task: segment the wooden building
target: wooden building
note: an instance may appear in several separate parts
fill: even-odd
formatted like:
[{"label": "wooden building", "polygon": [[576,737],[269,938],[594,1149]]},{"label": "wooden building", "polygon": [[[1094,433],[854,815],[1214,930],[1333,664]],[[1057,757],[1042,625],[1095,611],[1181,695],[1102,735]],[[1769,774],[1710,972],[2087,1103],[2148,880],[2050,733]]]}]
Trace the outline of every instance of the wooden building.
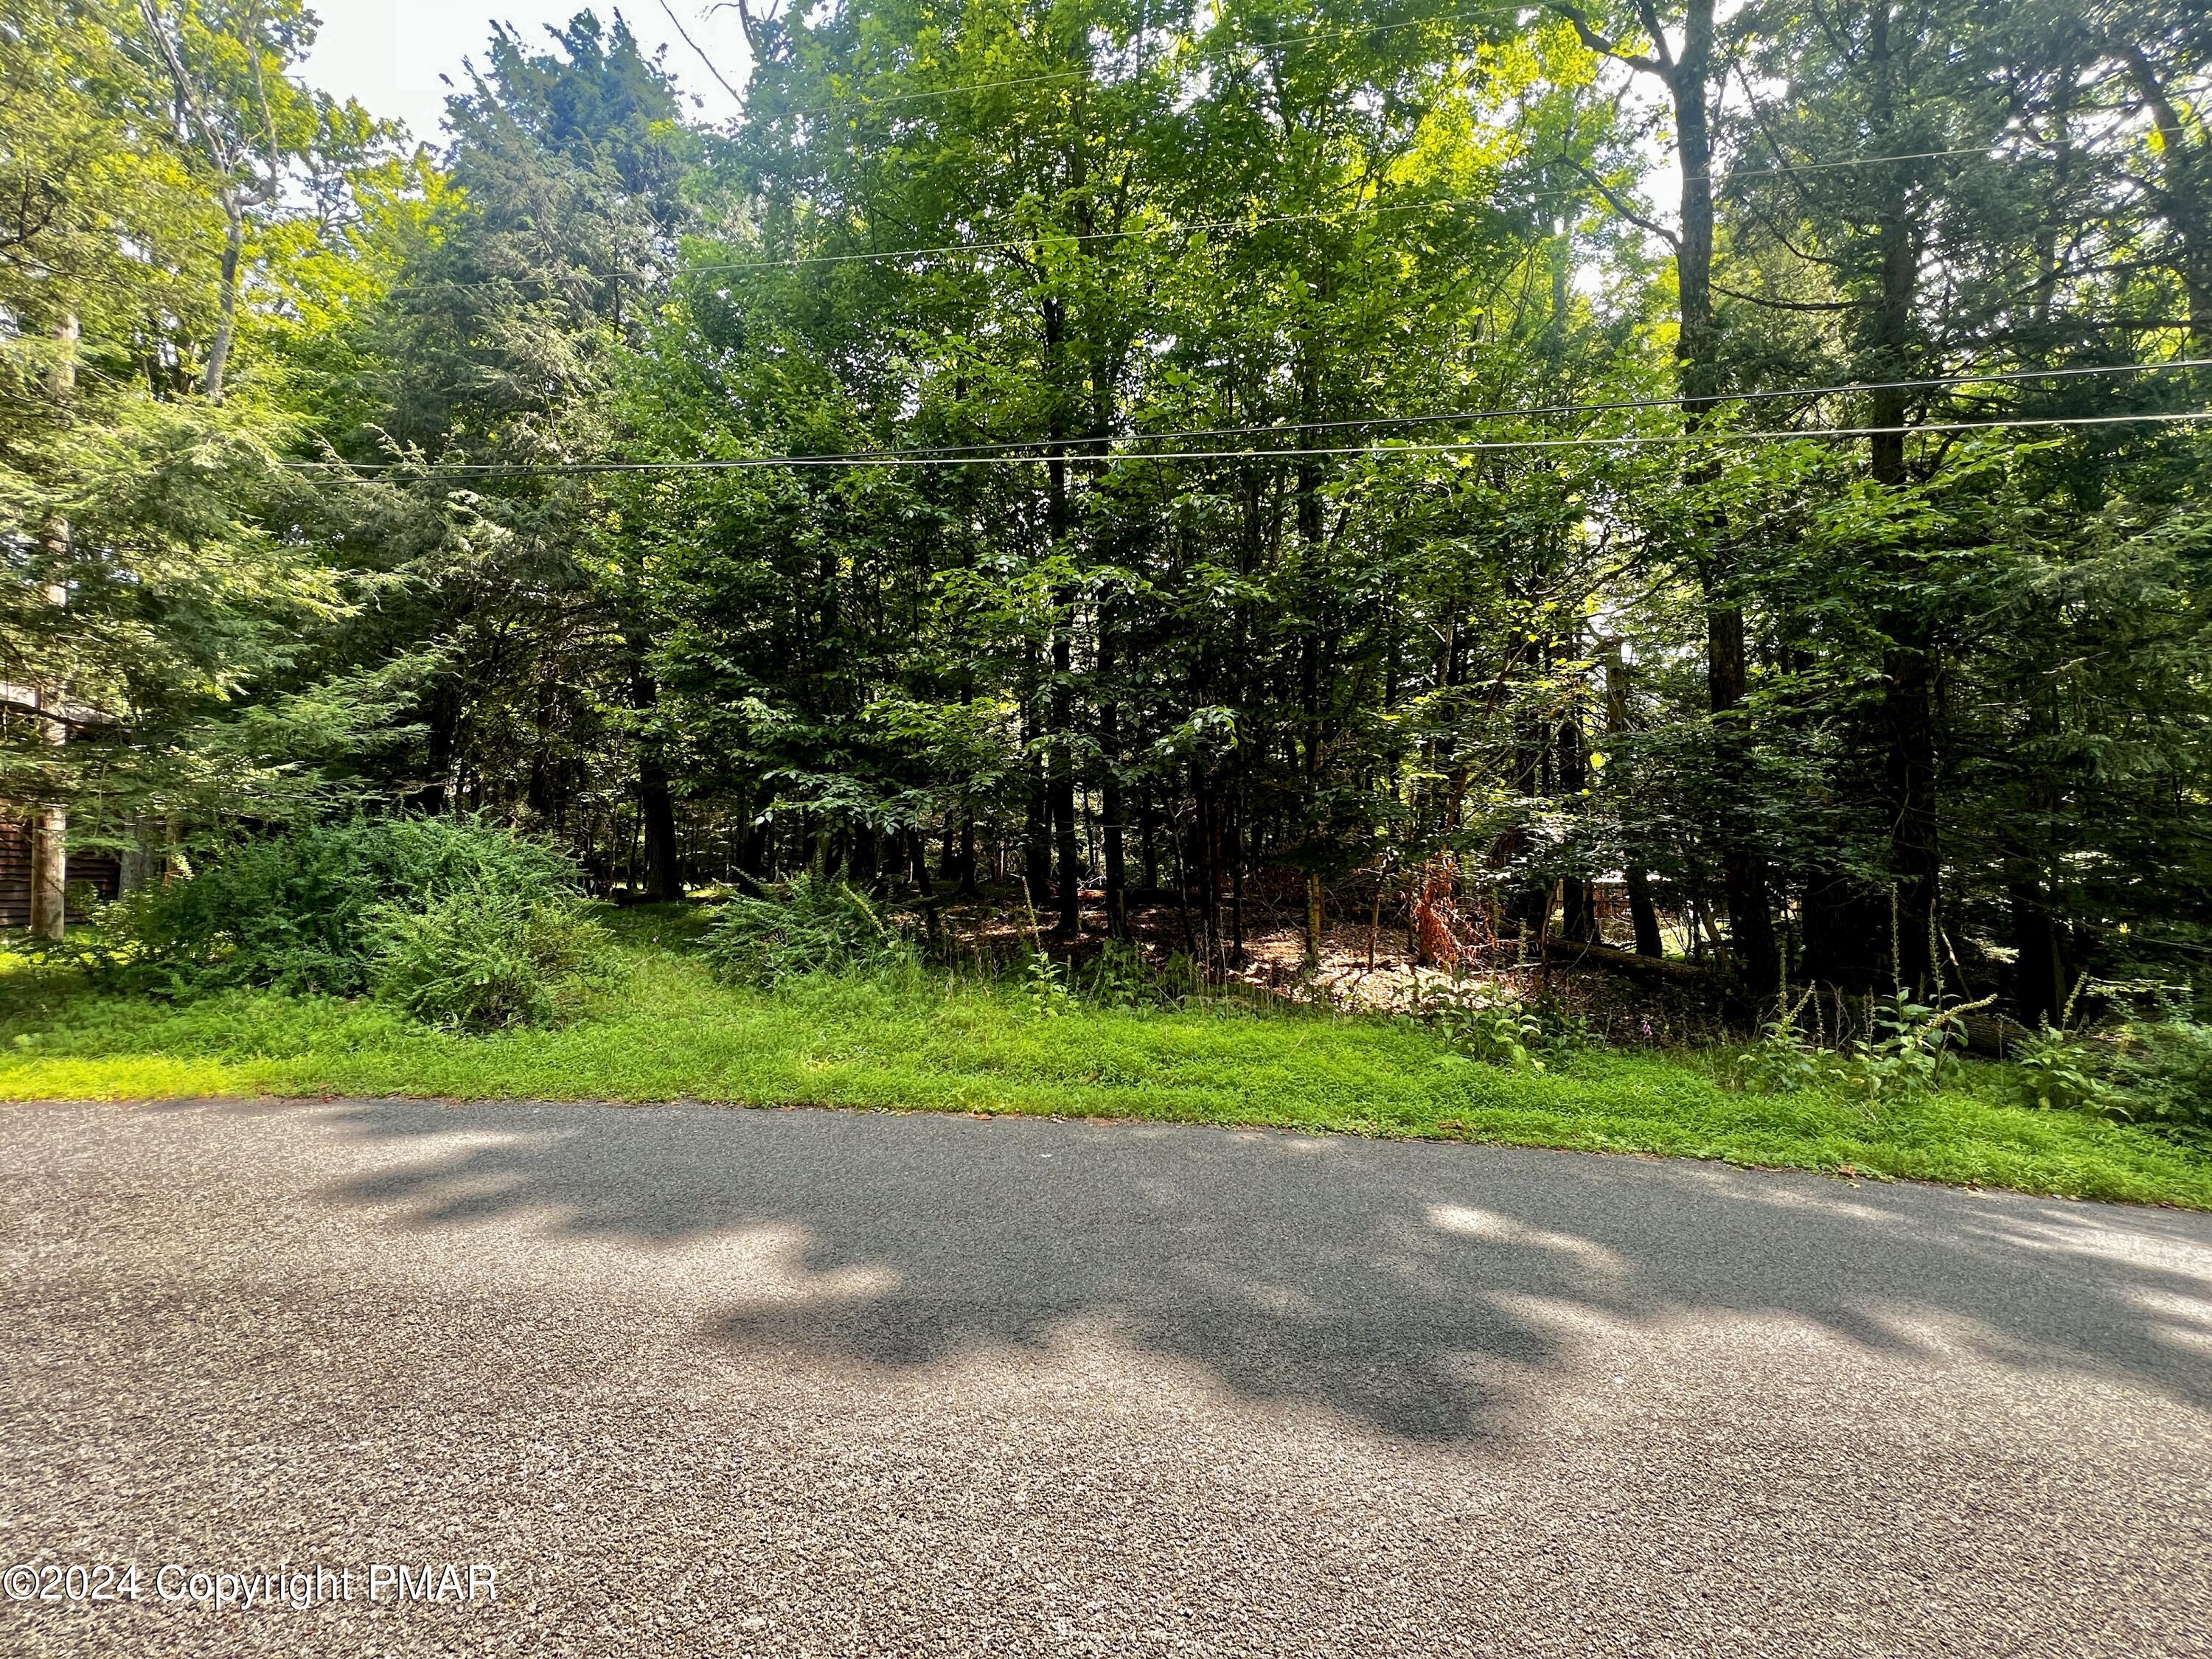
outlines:
[{"label": "wooden building", "polygon": [[[20,808],[0,805],[0,929],[23,929],[30,923],[32,826],[29,816]],[[93,904],[110,901],[119,896],[122,873],[120,861],[112,856],[73,853],[67,859],[68,919],[79,920]]]}]

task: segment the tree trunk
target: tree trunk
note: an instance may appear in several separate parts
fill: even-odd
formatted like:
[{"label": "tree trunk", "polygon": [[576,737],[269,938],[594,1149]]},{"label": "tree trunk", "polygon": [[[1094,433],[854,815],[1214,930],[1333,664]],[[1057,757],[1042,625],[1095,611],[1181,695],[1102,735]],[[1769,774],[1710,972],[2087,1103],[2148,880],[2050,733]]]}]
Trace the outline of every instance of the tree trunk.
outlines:
[{"label": "tree trunk", "polygon": [[[1892,817],[1891,863],[1897,887],[1899,912],[1898,968],[1903,987],[1921,993],[1930,991],[1941,977],[1931,942],[1940,903],[1940,843],[1936,799],[1937,780],[1933,650],[1925,645],[1908,642],[1885,651],[1883,661],[1885,688],[1883,705],[1887,788]],[[1924,631],[1900,621],[1893,624],[1909,642],[1925,639]]]},{"label": "tree trunk", "polygon": [[442,814],[448,807],[458,732],[459,692],[451,676],[441,676],[433,684],[422,717],[425,737],[425,777],[420,787],[410,792],[405,800],[412,810],[432,817]]},{"label": "tree trunk", "polygon": [[242,258],[244,231],[243,213],[235,189],[225,188],[221,196],[226,219],[226,239],[221,260],[217,325],[210,349],[203,381],[203,394],[210,404],[222,404],[227,366],[235,333],[240,269]]},{"label": "tree trunk", "polygon": [[[1780,982],[1778,948],[1769,904],[1767,863],[1755,842],[1745,808],[1733,802],[1726,808],[1729,820],[1723,849],[1723,870],[1735,971],[1742,991],[1755,1003]],[[1708,691],[1714,716],[1717,750],[1722,760],[1722,775],[1732,789],[1747,788],[1748,742],[1735,714],[1745,699],[1747,689],[1742,611],[1731,606],[1709,612]]]},{"label": "tree trunk", "polygon": [[[1891,868],[1899,898],[1898,966],[1904,988],[1925,994],[1939,981],[1940,971],[1929,951],[1940,898],[1940,848],[1936,796],[1937,769],[1935,694],[1937,669],[1933,629],[1923,605],[1892,607],[1883,619],[1883,727],[1886,789],[1891,823]],[[1908,352],[1918,261],[1902,179],[1885,194],[1877,230],[1881,286],[1874,319],[1875,374],[1881,380],[1903,380],[1913,372]],[[1869,475],[1882,488],[1899,491],[1907,485],[1904,425],[1909,408],[1902,389],[1872,392]],[[1878,144],[1895,137],[1895,63],[1889,38],[1890,9],[1883,4],[1871,13],[1872,131]],[[1894,573],[1902,586],[1910,565]]]},{"label": "tree trunk", "polygon": [[[31,813],[30,926],[33,934],[55,941],[64,938],[66,927],[68,812],[64,801],[56,797],[37,804]],[[75,313],[67,313],[55,326],[55,355],[47,375],[47,392],[58,404],[68,404],[75,392],[80,324]],[[68,520],[57,517],[47,526],[45,540],[49,565],[42,596],[52,607],[66,607],[69,598],[69,567],[72,551],[72,530]],[[61,720],[40,719],[36,723],[41,742],[58,747],[66,742],[69,728]],[[59,714],[64,689],[58,684],[33,687],[33,701]]]},{"label": "tree trunk", "polygon": [[1625,884],[1630,908],[1635,954],[1656,958],[1664,956],[1664,943],[1647,873],[1638,868],[1625,872]]},{"label": "tree trunk", "polygon": [[[1714,222],[1709,98],[1714,43],[1714,0],[1688,0],[1681,49],[1667,78],[1672,91],[1682,178],[1680,239],[1677,247],[1680,318],[1678,369],[1686,427],[1695,432],[1709,424],[1720,386],[1718,347],[1711,302]],[[1708,690],[1720,774],[1732,790],[1747,788],[1750,775],[1748,732],[1738,714],[1747,691],[1748,671],[1745,615],[1732,589],[1731,562],[1722,547],[1708,546],[1700,571],[1707,604]],[[1752,998],[1762,998],[1778,980],[1778,957],[1770,906],[1768,870],[1747,811],[1732,804],[1722,829],[1723,877],[1736,970]],[[1716,475],[1710,460],[1694,457],[1689,483],[1702,486]]]},{"label": "tree trunk", "polygon": [[[1663,943],[1647,872],[1632,860],[1626,860],[1624,876],[1637,954],[1656,957],[1663,956]],[[1629,728],[1627,674],[1622,641],[1617,637],[1606,641],[1604,659],[1607,729],[1609,733],[1621,733]]]},{"label": "tree trunk", "polygon": [[2118,49],[2129,75],[2160,135],[2159,208],[2179,246],[2176,272],[2182,283],[2188,310],[2191,356],[2212,356],[2212,207],[2208,207],[2208,196],[2212,196],[2212,140],[2191,143],[2191,123],[2144,50],[2133,42]]},{"label": "tree trunk", "polygon": [[847,861],[847,880],[855,887],[872,890],[879,880],[878,838],[872,828],[856,824],[851,829]]},{"label": "tree trunk", "polygon": [[2016,952],[2012,991],[2018,1018],[2031,1027],[2059,1022],[2069,994],[2068,969],[2059,931],[2037,872],[2026,860],[2017,860],[2008,869],[2008,894],[2012,933]]},{"label": "tree trunk", "polygon": [[740,852],[739,868],[744,874],[761,879],[773,878],[775,873],[774,856],[775,844],[771,824],[761,823],[748,823],[744,836]]},{"label": "tree trunk", "polygon": [[1029,774],[1024,799],[1024,814],[1023,846],[1024,884],[1032,907],[1045,905],[1052,894],[1051,867],[1050,809],[1042,760],[1034,749],[1037,733],[1033,713],[1024,722],[1024,748],[1030,750]]},{"label": "tree trunk", "polygon": [[[268,134],[272,148],[266,159],[267,176],[246,191],[236,177],[240,159],[207,115],[201,93],[185,62],[179,38],[173,36],[154,0],[139,0],[140,12],[170,74],[180,114],[197,133],[216,177],[222,180],[216,191],[226,224],[225,242],[220,263],[217,324],[203,377],[203,394],[211,404],[223,402],[226,368],[234,337],[246,205],[263,205],[276,198],[283,184],[273,128]],[[258,55],[264,44],[257,27],[250,37],[240,40],[258,71]]]},{"label": "tree trunk", "polygon": [[1128,935],[1127,906],[1123,787],[1120,777],[1120,711],[1110,678],[1115,620],[1111,605],[1102,606],[1098,621],[1098,695],[1103,703],[1101,716],[1103,839],[1103,884],[1109,937],[1124,940]]},{"label": "tree trunk", "polygon": [[31,816],[31,882],[29,927],[33,935],[52,940],[63,939],[65,932],[67,814],[65,807],[50,802],[35,806]]},{"label": "tree trunk", "polygon": [[1223,838],[1223,858],[1231,892],[1231,931],[1229,948],[1224,964],[1241,967],[1245,960],[1244,943],[1243,877],[1245,864],[1245,845],[1243,819],[1243,804],[1241,784]]},{"label": "tree trunk", "polygon": [[[1055,931],[1071,938],[1081,934],[1080,854],[1075,813],[1075,781],[1073,748],[1072,644],[1078,601],[1073,590],[1062,591],[1051,645],[1052,681],[1048,702],[1051,731],[1049,786],[1058,872],[1058,916]],[[1053,555],[1066,556],[1072,517],[1066,444],[1067,434],[1064,379],[1065,307],[1056,297],[1043,301],[1045,344],[1049,378],[1048,416],[1047,518]]]},{"label": "tree trunk", "polygon": [[657,902],[680,902],[684,895],[679,847],[669,777],[657,753],[641,750],[639,763],[639,782],[641,824],[645,845],[647,896]]},{"label": "tree trunk", "polygon": [[1068,635],[1072,621],[1055,638],[1053,648],[1054,685],[1052,696],[1052,718],[1056,737],[1052,750],[1051,802],[1057,866],[1058,932],[1073,938],[1081,933],[1081,859],[1076,812],[1075,776],[1070,730],[1073,720],[1071,644]]},{"label": "tree trunk", "polygon": [[684,894],[679,846],[670,781],[660,742],[649,728],[652,714],[657,706],[658,688],[645,659],[648,642],[641,633],[630,631],[624,641],[630,657],[632,709],[639,718],[637,763],[641,835],[644,842],[647,896],[656,902],[680,902]]},{"label": "tree trunk", "polygon": [[[1571,703],[1556,726],[1553,742],[1558,797],[1569,800],[1580,800],[1587,796],[1589,770],[1584,738],[1578,713]],[[1560,881],[1560,938],[1579,944],[1598,942],[1593,884],[1580,874],[1567,874]],[[1559,641],[1570,661],[1581,661],[1584,644],[1578,623],[1570,620]]]}]

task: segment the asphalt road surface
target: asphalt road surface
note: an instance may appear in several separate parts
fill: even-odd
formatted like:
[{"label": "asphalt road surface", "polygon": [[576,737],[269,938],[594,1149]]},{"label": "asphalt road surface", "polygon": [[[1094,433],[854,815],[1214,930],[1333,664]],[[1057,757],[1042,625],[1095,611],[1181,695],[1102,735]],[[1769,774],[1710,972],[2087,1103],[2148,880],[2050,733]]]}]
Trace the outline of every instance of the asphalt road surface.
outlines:
[{"label": "asphalt road surface", "polygon": [[[1633,1159],[1214,1130],[809,1111],[338,1103],[0,1106],[0,1560],[64,1597],[0,1607],[0,1654],[58,1654],[1504,1655],[2212,1655],[2212,1217]],[[137,1564],[138,1600],[92,1601],[94,1580],[43,1570]],[[245,1580],[287,1567],[292,1577],[242,1607]]]}]

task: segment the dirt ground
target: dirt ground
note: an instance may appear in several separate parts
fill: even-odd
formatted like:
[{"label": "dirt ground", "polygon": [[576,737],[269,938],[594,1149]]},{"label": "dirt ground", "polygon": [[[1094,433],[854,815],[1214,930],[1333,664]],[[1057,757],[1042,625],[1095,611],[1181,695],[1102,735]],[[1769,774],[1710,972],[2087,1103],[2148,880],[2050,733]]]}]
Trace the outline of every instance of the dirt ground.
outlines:
[{"label": "dirt ground", "polygon": [[[1310,977],[1305,971],[1304,919],[1294,908],[1247,899],[1243,957],[1226,969],[1228,981],[1294,1000],[1325,1002],[1348,1012],[1391,1012],[1408,1006],[1421,988],[1452,981],[1452,969],[1417,965],[1405,923],[1387,912],[1377,926],[1367,917],[1332,916],[1326,927],[1321,963]],[[1457,979],[1527,1001],[1545,1001],[1588,1023],[1593,1034],[1617,1042],[1666,1042],[1697,1039],[1721,1030],[1721,1016],[1711,998],[1697,987],[1632,980],[1608,969],[1542,960],[1534,943],[1509,939],[1459,968]],[[1005,959],[1034,945],[1081,969],[1095,961],[1108,942],[1102,894],[1084,890],[1085,933],[1076,940],[1053,933],[1048,915],[1031,919],[1024,908],[983,901],[946,906],[939,914],[962,953]],[[1164,968],[1177,954],[1190,956],[1182,912],[1174,904],[1152,903],[1131,908],[1131,934],[1153,967]]]}]

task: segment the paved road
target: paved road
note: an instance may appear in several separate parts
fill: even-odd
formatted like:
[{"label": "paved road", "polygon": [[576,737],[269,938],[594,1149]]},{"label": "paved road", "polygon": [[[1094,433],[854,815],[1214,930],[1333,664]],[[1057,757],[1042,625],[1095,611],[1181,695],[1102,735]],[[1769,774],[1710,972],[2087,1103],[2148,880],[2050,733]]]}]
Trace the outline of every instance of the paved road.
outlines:
[{"label": "paved road", "polygon": [[[2212,1654],[2212,1218],[1627,1159],[1204,1130],[818,1112],[343,1103],[0,1107],[0,1562],[137,1561],[137,1604],[0,1608],[0,1652],[46,1654]],[[351,1598],[299,1612],[160,1600],[156,1568],[252,1573],[289,1561],[352,1571]],[[398,1601],[368,1573],[394,1565],[495,1568],[496,1600]]]}]

